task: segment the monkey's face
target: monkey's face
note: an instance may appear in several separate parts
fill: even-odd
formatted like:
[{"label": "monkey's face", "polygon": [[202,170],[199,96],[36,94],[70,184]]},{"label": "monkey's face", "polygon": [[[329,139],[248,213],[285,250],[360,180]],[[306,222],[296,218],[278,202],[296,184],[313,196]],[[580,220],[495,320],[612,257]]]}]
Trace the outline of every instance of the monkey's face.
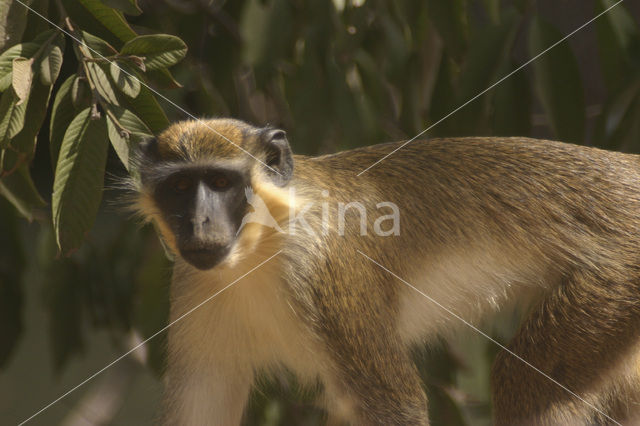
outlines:
[{"label": "monkey's face", "polygon": [[247,202],[243,192],[249,178],[239,170],[209,166],[191,167],[183,167],[166,177],[156,188],[153,195],[165,221],[173,234],[177,250],[183,259],[199,269],[211,269],[225,259],[232,247],[243,216],[247,209]]},{"label": "monkey's face", "polygon": [[[141,185],[141,212],[157,223],[165,239],[173,250],[188,263],[201,270],[211,269],[223,262],[234,248],[242,221],[249,208],[244,190],[255,183],[256,179],[267,179],[280,186],[288,183],[292,173],[292,162],[290,150],[283,131],[248,127],[238,129],[237,122],[228,120],[211,120],[204,124],[196,122],[178,123],[156,138],[142,145],[138,154]],[[268,168],[267,172],[261,173],[260,167]]]}]

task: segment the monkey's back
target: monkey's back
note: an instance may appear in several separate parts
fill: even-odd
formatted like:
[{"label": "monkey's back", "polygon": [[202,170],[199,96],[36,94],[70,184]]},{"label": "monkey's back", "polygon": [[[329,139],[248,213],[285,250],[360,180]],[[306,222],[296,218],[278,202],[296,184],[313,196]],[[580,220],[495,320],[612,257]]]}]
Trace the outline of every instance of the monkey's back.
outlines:
[{"label": "monkey's back", "polygon": [[[403,229],[403,235],[396,239],[400,244],[421,245],[413,235],[426,233],[429,237],[428,249],[453,243],[466,244],[478,241],[502,242],[509,245],[527,245],[553,257],[555,261],[566,260],[574,263],[613,262],[636,262],[640,238],[640,157],[588,147],[526,138],[458,138],[411,142],[359,176],[360,172],[399,147],[401,143],[382,144],[315,158],[299,157],[313,171],[305,177],[305,185],[322,187],[324,182],[333,182],[332,191],[338,191],[337,198],[348,202],[363,199],[393,202],[399,207],[402,225],[409,223],[402,217],[425,218],[417,221],[419,228]],[[354,192],[352,188],[363,188],[358,180],[366,180],[366,194]]]}]

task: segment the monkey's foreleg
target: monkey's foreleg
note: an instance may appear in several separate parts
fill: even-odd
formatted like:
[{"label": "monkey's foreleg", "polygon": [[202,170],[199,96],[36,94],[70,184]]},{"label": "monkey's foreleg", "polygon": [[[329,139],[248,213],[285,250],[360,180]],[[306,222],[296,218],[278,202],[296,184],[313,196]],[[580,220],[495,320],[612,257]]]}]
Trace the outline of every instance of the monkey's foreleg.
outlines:
[{"label": "monkey's foreleg", "polygon": [[342,282],[337,285],[332,283],[323,283],[322,292],[316,293],[317,314],[320,321],[315,324],[326,346],[326,351],[333,366],[327,388],[330,411],[341,411],[343,418],[356,425],[428,425],[427,400],[416,368],[407,350],[402,344],[395,328],[394,294],[376,293],[376,288],[391,288],[392,284],[385,282],[369,287],[360,283],[348,283]]},{"label": "monkey's foreleg", "polygon": [[240,372],[232,365],[217,364],[217,365],[201,366],[199,371],[193,366],[189,370],[167,371],[167,383],[165,387],[163,425],[203,425],[236,426],[240,424],[248,397],[252,380],[252,376]]},{"label": "monkey's foreleg", "polygon": [[[219,327],[211,327],[211,318],[217,318],[212,312],[203,308],[193,313],[169,329],[168,340],[167,364],[163,414],[163,425],[205,425],[236,426],[240,424],[254,377],[252,366],[248,359],[247,350],[239,350],[235,340],[224,332],[234,333],[229,323],[219,323]],[[177,310],[178,302],[171,309]]]}]

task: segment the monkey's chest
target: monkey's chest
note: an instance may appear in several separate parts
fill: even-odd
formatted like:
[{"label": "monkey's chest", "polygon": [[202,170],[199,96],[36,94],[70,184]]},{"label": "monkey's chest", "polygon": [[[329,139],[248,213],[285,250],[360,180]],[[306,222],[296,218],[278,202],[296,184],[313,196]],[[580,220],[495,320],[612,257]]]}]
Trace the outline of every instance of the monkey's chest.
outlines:
[{"label": "monkey's chest", "polygon": [[[314,341],[306,331],[293,306],[287,299],[278,281],[262,276],[256,276],[253,280],[240,281],[203,305],[174,326],[170,334],[173,346],[195,348],[200,360],[206,364],[215,364],[224,359],[232,359],[239,363],[252,366],[256,370],[284,366],[288,367],[303,379],[314,380],[320,367],[317,363],[319,349],[315,346]],[[210,287],[174,299],[172,303],[172,317],[176,317],[211,296]]]}]

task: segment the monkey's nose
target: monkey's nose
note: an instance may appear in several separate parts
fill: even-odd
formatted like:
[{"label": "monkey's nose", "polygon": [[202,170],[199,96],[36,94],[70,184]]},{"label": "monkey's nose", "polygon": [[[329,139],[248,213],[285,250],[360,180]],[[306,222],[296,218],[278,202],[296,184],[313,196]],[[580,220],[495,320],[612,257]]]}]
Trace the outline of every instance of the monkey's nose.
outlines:
[{"label": "monkey's nose", "polygon": [[192,218],[191,217],[191,221],[194,226],[197,225],[201,225],[206,224],[210,222],[210,220],[209,216],[197,215]]},{"label": "monkey's nose", "polygon": [[195,238],[202,240],[206,240],[211,233],[211,224],[212,222],[208,216],[203,217],[196,217],[191,220],[193,228],[193,233]]}]

